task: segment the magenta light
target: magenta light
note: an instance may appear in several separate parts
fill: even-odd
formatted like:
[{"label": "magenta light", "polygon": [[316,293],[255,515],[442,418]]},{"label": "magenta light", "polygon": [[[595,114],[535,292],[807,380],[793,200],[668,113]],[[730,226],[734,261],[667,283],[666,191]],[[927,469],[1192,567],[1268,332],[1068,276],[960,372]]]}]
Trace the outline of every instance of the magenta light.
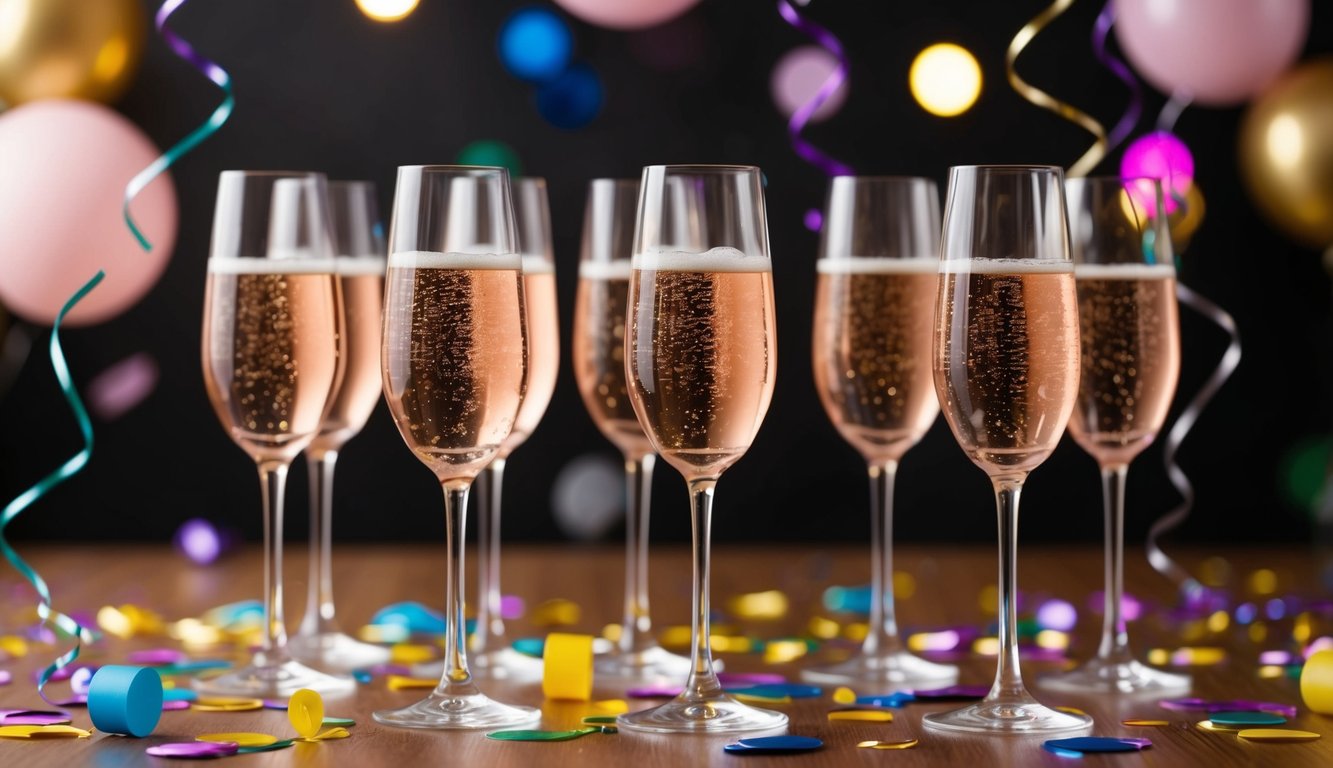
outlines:
[{"label": "magenta light", "polygon": [[1043,628],[1067,632],[1073,629],[1077,620],[1077,611],[1072,604],[1063,600],[1053,599],[1045,602],[1037,609],[1035,617],[1038,624]]},{"label": "magenta light", "polygon": [[223,547],[222,537],[214,525],[208,521],[200,518],[194,518],[183,523],[175,534],[174,541],[176,548],[195,564],[205,565],[213,563],[221,555]]},{"label": "magenta light", "polygon": [[[1167,213],[1173,213],[1192,185],[1194,176],[1194,160],[1188,147],[1178,138],[1169,132],[1157,131],[1145,135],[1131,143],[1122,157],[1120,172],[1122,178],[1129,179],[1144,177],[1155,178],[1162,182]],[[1156,209],[1150,191],[1129,184],[1128,189],[1137,204],[1151,215]]]}]

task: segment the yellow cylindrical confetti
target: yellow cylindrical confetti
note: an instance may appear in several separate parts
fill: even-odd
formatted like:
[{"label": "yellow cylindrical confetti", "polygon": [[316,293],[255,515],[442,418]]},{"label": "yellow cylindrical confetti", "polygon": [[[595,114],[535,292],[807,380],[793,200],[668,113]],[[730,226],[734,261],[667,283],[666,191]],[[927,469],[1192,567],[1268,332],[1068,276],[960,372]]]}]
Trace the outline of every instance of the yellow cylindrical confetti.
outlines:
[{"label": "yellow cylindrical confetti", "polygon": [[1310,656],[1305,663],[1300,680],[1300,689],[1302,698],[1309,709],[1320,714],[1333,715],[1333,650],[1321,650]]},{"label": "yellow cylindrical confetti", "polygon": [[544,663],[542,686],[543,692],[547,699],[586,701],[591,699],[593,683],[593,636],[561,633],[551,633],[546,638],[543,657]]}]

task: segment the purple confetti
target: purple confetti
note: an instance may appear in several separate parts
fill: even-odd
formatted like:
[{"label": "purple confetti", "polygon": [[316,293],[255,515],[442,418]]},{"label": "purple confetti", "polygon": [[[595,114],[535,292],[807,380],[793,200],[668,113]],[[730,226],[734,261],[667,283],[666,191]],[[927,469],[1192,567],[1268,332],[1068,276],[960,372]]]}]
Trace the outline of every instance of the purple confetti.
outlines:
[{"label": "purple confetti", "polygon": [[91,409],[102,421],[113,421],[128,412],[148,397],[156,386],[159,379],[159,368],[154,358],[144,352],[139,352],[112,365],[95,376],[88,385],[87,394]]},{"label": "purple confetti", "polygon": [[645,686],[630,689],[626,691],[626,696],[630,698],[673,698],[679,695],[682,691],[682,687],[662,686]]},{"label": "purple confetti", "polygon": [[128,654],[127,659],[131,664],[144,665],[163,665],[176,664],[187,660],[187,655],[179,650],[167,648],[154,648],[134,651]]},{"label": "purple confetti", "polygon": [[778,685],[787,683],[786,677],[776,673],[744,673],[722,672],[717,674],[718,680],[725,686],[745,684],[760,685]]},{"label": "purple confetti", "polygon": [[848,59],[839,40],[828,30],[802,17],[789,0],[778,0],[778,11],[786,22],[827,50],[838,60],[839,64],[811,99],[793,113],[788,123],[788,132],[794,151],[805,161],[819,168],[829,176],[854,175],[854,171],[850,166],[835,159],[806,141],[801,134],[816,112],[846,80],[849,68]]},{"label": "purple confetti", "polygon": [[521,597],[514,595],[503,595],[501,599],[500,608],[500,614],[503,619],[508,620],[515,620],[521,618],[525,612],[525,601]]},{"label": "purple confetti", "polygon": [[75,694],[70,697],[65,699],[48,701],[54,706],[63,707],[87,706],[87,694]]},{"label": "purple confetti", "polygon": [[272,699],[264,699],[262,702],[265,709],[286,711],[288,708],[288,700]]},{"label": "purple confetti", "polygon": [[186,710],[190,708],[190,702],[186,700],[164,700],[162,707],[163,711],[173,711]]},{"label": "purple confetti", "polygon": [[0,709],[0,725],[45,725],[68,724],[71,720],[70,713],[59,711],[16,709]]},{"label": "purple confetti", "polygon": [[0,685],[5,685],[9,684],[12,680],[12,675],[9,671],[5,670],[0,670]]},{"label": "purple confetti", "polygon": [[989,685],[955,685],[940,688],[912,691],[913,695],[919,700],[946,701],[959,701],[981,699],[985,698],[991,689]]},{"label": "purple confetti", "polygon": [[238,752],[239,746],[236,742],[190,742],[186,743],[166,743],[147,748],[147,754],[158,757],[195,758],[197,759],[223,757],[234,755]]},{"label": "purple confetti", "polygon": [[70,687],[73,694],[87,694],[92,677],[96,670],[92,667],[81,667],[70,677]]},{"label": "purple confetti", "polygon": [[1175,711],[1235,712],[1263,712],[1279,714],[1291,718],[1296,717],[1297,711],[1296,706],[1279,703],[1250,700],[1209,700],[1198,698],[1163,699],[1159,704],[1162,708]]}]

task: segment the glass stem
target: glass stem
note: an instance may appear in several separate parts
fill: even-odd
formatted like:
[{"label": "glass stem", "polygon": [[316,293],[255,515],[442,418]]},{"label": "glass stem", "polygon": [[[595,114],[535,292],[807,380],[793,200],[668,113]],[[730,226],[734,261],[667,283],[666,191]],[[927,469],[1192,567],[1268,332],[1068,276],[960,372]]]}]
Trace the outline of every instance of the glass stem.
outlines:
[{"label": "glass stem", "polygon": [[711,655],[709,616],[710,547],[711,516],[716,478],[689,480],[691,503],[693,571],[692,669],[681,697],[690,701],[708,701],[724,695],[715,673]]},{"label": "glass stem", "polygon": [[266,629],[261,648],[255,655],[255,665],[260,666],[272,666],[287,661],[286,644],[287,639],[284,619],[282,569],[283,529],[283,513],[288,462],[267,460],[257,463],[263,494],[264,580],[264,620]]},{"label": "glass stem", "polygon": [[996,679],[986,701],[1012,701],[1029,699],[1021,675],[1017,637],[1016,601],[1017,594],[1016,577],[1017,531],[1019,503],[1023,479],[1005,478],[993,480],[996,497],[999,534],[998,609],[999,650]]},{"label": "glass stem", "polygon": [[478,654],[501,649],[504,644],[505,627],[503,622],[500,568],[500,545],[502,488],[506,459],[497,456],[483,471],[476,481],[478,518],[478,611],[476,627],[471,645],[473,652]]},{"label": "glass stem", "polygon": [[444,668],[441,681],[434,690],[436,695],[450,697],[462,697],[479,694],[467,665],[466,632],[464,613],[465,533],[469,483],[464,480],[443,481],[447,537],[446,586]]},{"label": "glass stem", "polygon": [[620,652],[625,655],[640,653],[657,645],[651,634],[652,627],[649,608],[648,554],[651,486],[656,456],[652,453],[625,456],[626,491],[626,583],[623,620],[619,644]]},{"label": "glass stem", "polygon": [[869,624],[870,630],[863,644],[863,654],[870,658],[892,654],[901,650],[894,605],[892,544],[893,540],[893,495],[898,462],[890,460],[879,464],[873,463],[868,466],[871,490],[872,536],[872,582]]},{"label": "glass stem", "polygon": [[312,636],[338,632],[332,588],[331,557],[331,534],[334,472],[338,456],[337,449],[310,449],[306,453],[310,490],[309,559],[307,605],[299,631],[299,635]]},{"label": "glass stem", "polygon": [[1103,632],[1098,655],[1098,659],[1115,663],[1128,662],[1132,657],[1128,642],[1128,635],[1122,609],[1124,553],[1123,546],[1124,504],[1127,465],[1120,464],[1101,468],[1105,513],[1105,554],[1104,619]]}]

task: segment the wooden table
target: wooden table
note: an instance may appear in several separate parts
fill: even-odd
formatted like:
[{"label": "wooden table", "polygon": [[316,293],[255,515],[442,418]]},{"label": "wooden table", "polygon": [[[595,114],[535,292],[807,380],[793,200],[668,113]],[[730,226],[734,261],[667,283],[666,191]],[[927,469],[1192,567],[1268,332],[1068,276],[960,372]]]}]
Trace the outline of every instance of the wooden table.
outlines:
[{"label": "wooden table", "polygon": [[[229,758],[235,766],[592,765],[620,766],[745,765],[1035,766],[1065,762],[1041,749],[1041,738],[953,736],[923,729],[921,715],[957,705],[908,705],[892,724],[830,723],[825,714],[834,706],[829,695],[780,706],[791,715],[790,732],[823,738],[824,749],[798,756],[742,757],[723,753],[728,737],[597,735],[562,743],[496,743],[475,732],[420,732],[381,727],[370,716],[374,709],[406,705],[422,697],[423,691],[389,691],[379,678],[347,699],[327,702],[329,714],[357,719],[349,739]],[[209,607],[260,595],[259,552],[243,551],[212,567],[192,566],[165,547],[22,547],[23,553],[50,582],[59,609],[93,612],[101,605],[131,603],[155,609],[170,619],[199,615]],[[1151,699],[1057,695],[1037,692],[1043,702],[1081,707],[1096,719],[1095,734],[1149,736],[1155,746],[1138,754],[1086,757],[1087,764],[1166,766],[1327,766],[1333,764],[1333,718],[1302,711],[1291,727],[1320,732],[1325,738],[1305,744],[1254,744],[1194,727],[1203,714],[1164,711]],[[800,634],[813,614],[829,615],[819,604],[824,587],[865,582],[869,555],[862,547],[717,547],[714,563],[713,604],[723,610],[729,595],[779,588],[790,597],[790,612],[782,621],[742,622],[747,634],[764,638]],[[1258,651],[1283,646],[1293,627],[1290,618],[1267,622],[1268,638],[1255,644],[1248,628],[1234,624],[1187,641],[1157,621],[1175,598],[1170,584],[1150,570],[1137,549],[1132,551],[1126,574],[1130,591],[1156,607],[1130,628],[1136,648],[1220,645],[1229,651],[1226,663],[1192,669],[1197,697],[1259,699],[1301,704],[1296,679],[1259,677]],[[619,548],[570,545],[506,548],[504,592],[523,596],[529,608],[549,598],[570,598],[582,606],[581,620],[570,630],[596,633],[619,618],[623,575]],[[282,711],[214,713],[166,712],[152,737],[135,739],[98,734],[84,740],[29,742],[0,740],[0,766],[90,766],[110,768],[167,764],[144,753],[146,746],[215,731],[261,731],[286,736],[291,730]],[[443,606],[443,546],[339,547],[335,560],[336,592],[343,626],[355,629],[384,604],[407,599]],[[916,578],[916,594],[899,600],[899,622],[909,629],[987,623],[977,595],[996,578],[992,548],[902,547],[895,565]],[[1080,611],[1070,656],[1081,659],[1093,651],[1101,618],[1085,608],[1089,595],[1101,586],[1101,549],[1087,547],[1021,550],[1018,577],[1030,603],[1052,595],[1073,601]],[[1274,569],[1279,592],[1328,597],[1317,577],[1322,563],[1308,548],[1189,553],[1180,560],[1196,570],[1208,556],[1225,556],[1237,583],[1261,566]],[[673,548],[653,552],[653,611],[658,627],[686,623],[689,612],[688,550]],[[541,705],[546,713],[543,727],[571,727],[587,710],[580,704],[542,702],[540,688],[487,683],[483,690],[502,700]],[[0,707],[42,707],[31,682],[33,671],[52,660],[47,646],[25,658],[0,663],[14,674],[14,683],[0,687]],[[32,594],[11,569],[0,572],[0,633],[15,631]],[[304,600],[304,544],[292,547],[288,560],[289,625],[295,626]],[[120,662],[129,649],[171,644],[163,637],[100,642],[82,658],[94,663]],[[756,655],[726,654],[730,670],[778,670],[795,679],[801,665],[821,660],[819,655],[767,668]],[[960,661],[963,683],[990,682],[994,659],[972,655]],[[857,749],[858,740],[920,737],[918,747],[900,751]],[[1126,728],[1120,721],[1133,717],[1171,720],[1166,728]],[[541,635],[544,631],[518,619],[508,626],[513,637]],[[1024,662],[1029,682],[1058,664]],[[1314,620],[1315,634],[1333,634],[1328,616]],[[624,692],[599,686],[595,698],[618,698]],[[85,711],[75,710],[74,725],[91,727]]]}]

